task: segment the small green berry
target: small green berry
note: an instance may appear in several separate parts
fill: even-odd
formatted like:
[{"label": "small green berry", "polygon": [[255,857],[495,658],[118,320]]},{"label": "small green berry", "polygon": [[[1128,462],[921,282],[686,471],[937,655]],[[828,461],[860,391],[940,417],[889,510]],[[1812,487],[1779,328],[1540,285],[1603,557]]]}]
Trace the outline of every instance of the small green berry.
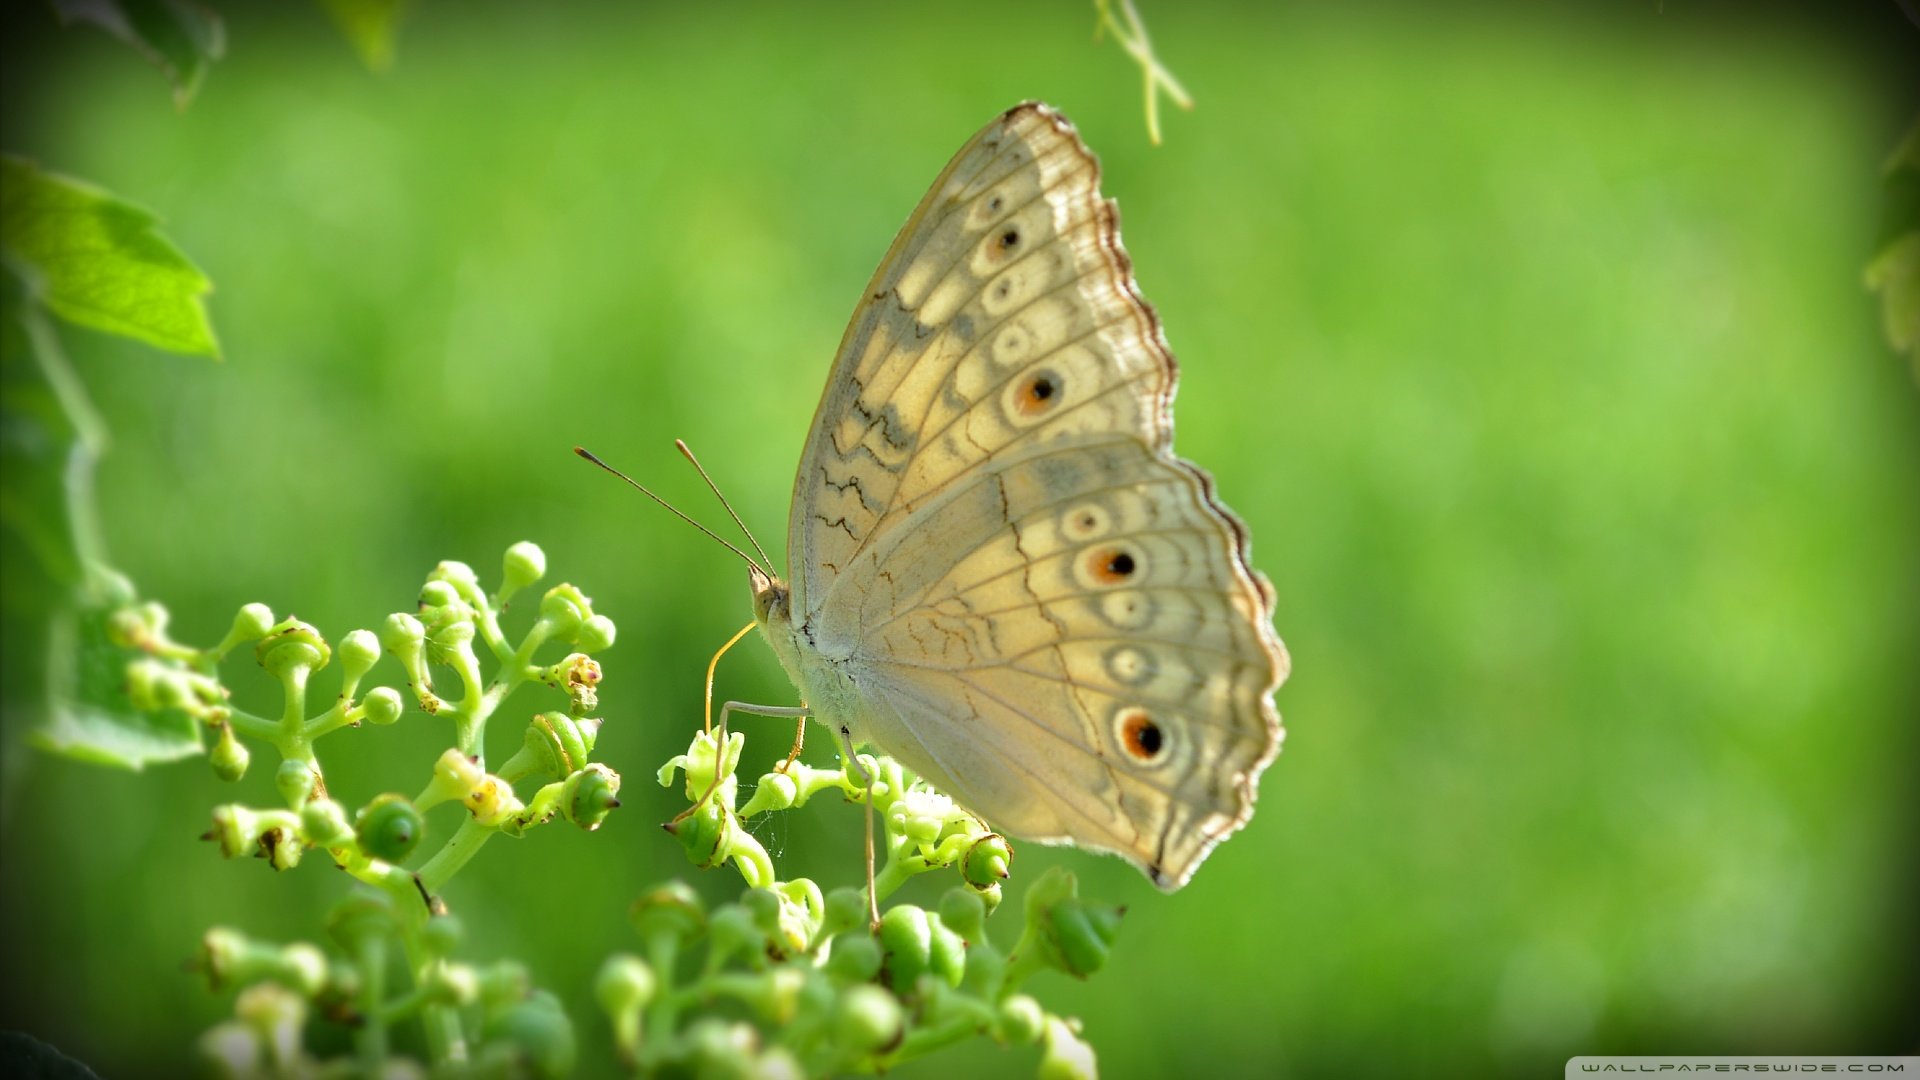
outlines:
[{"label": "small green berry", "polygon": [[537,760],[536,772],[542,776],[555,778],[569,775],[587,764],[601,724],[599,719],[570,717],[562,713],[549,711],[535,716],[525,732],[524,744]]},{"label": "small green berry", "polygon": [[569,821],[588,831],[596,831],[610,812],[621,805],[617,797],[620,786],[619,774],[599,763],[591,763],[568,777],[562,791],[563,812]]},{"label": "small green berry", "polygon": [[968,888],[958,887],[948,890],[941,898],[939,912],[941,922],[971,944],[986,941],[985,921],[987,913],[985,903],[979,895]]},{"label": "small green berry", "polygon": [[445,608],[462,602],[459,591],[451,582],[443,580],[429,580],[423,587],[419,595],[419,603],[422,608]]},{"label": "small green berry", "polygon": [[969,846],[962,860],[961,868],[962,878],[979,890],[997,885],[1008,877],[1013,851],[1006,839],[996,834],[988,834]]},{"label": "small green berry", "polygon": [[469,1005],[479,999],[480,982],[478,973],[469,965],[442,961],[432,967],[421,985],[422,992],[434,1003],[461,1006]]},{"label": "small green berry", "polygon": [[847,984],[871,982],[879,973],[883,958],[880,944],[870,936],[845,933],[833,941],[825,969],[832,978]]},{"label": "small green berry", "polygon": [[353,832],[363,852],[371,857],[392,863],[402,861],[415,849],[425,830],[424,817],[411,801],[397,793],[387,793],[375,797],[356,814]]},{"label": "small green berry", "polygon": [[272,611],[267,605],[259,603],[249,603],[240,608],[233,621],[227,639],[229,648],[242,642],[256,641],[271,632],[275,622]]}]

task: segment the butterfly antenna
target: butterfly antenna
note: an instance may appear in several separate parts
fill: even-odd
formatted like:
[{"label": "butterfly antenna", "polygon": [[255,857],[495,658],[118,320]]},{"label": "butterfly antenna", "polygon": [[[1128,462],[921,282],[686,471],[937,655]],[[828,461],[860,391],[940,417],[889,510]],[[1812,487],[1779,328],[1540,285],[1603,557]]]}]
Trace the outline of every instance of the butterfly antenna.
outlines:
[{"label": "butterfly antenna", "polygon": [[713,532],[646,487],[602,460],[591,452],[579,446],[574,446],[574,453],[617,477],[647,496],[681,519],[722,545],[762,574],[769,577],[774,576],[738,547]]},{"label": "butterfly antenna", "polygon": [[682,439],[675,439],[675,445],[690,462],[733,520],[765,562],[771,567],[772,561],[706,471],[700,464],[688,445]]}]

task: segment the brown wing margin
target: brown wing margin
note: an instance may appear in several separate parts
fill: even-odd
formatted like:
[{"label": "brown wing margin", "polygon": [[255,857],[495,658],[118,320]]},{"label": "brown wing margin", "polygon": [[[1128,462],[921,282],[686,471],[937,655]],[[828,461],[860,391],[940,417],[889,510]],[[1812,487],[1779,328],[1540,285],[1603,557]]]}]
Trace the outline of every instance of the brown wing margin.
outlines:
[{"label": "brown wing margin", "polygon": [[[1192,479],[1198,490],[1203,508],[1222,525],[1229,539],[1236,580],[1253,607],[1252,616],[1262,645],[1272,660],[1272,678],[1262,699],[1262,717],[1271,740],[1265,753],[1254,761],[1237,783],[1244,796],[1239,812],[1228,825],[1209,837],[1183,868],[1163,878],[1154,874],[1156,884],[1169,891],[1180,888],[1214,845],[1245,824],[1252,814],[1257,778],[1279,753],[1285,733],[1272,695],[1290,674],[1290,657],[1272,625],[1276,598],[1269,580],[1252,567],[1250,530],[1219,498],[1211,474],[1173,453],[1172,409],[1180,368],[1166,339],[1162,323],[1154,307],[1143,296],[1134,277],[1132,261],[1121,240],[1119,208],[1113,199],[1097,198],[1098,237],[1130,310],[1137,316],[1142,340],[1166,369],[1168,377],[1159,394],[1159,422],[1154,428],[1150,448]],[[1007,111],[1000,120],[1004,124],[1029,111],[1049,122],[1059,133],[1072,140],[1093,164],[1092,190],[1100,192],[1101,169],[1098,156],[1085,146],[1072,122],[1045,103],[1026,102]]]}]

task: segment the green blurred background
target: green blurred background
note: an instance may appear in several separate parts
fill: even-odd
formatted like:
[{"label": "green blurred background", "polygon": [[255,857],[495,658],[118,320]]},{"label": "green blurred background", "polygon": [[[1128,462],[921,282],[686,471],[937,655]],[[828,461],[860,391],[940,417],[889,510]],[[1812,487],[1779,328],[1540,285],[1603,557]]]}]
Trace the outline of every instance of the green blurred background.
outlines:
[{"label": "green blurred background", "polygon": [[[780,543],[795,460],[843,323],[892,234],[954,149],[1003,107],[1033,97],[1063,108],[1102,158],[1140,278],[1184,364],[1177,441],[1250,524],[1295,667],[1278,700],[1291,732],[1251,824],[1172,897],[1115,859],[1022,847],[1013,892],[1055,862],[1130,911],[1110,969],[1084,984],[1042,975],[1040,998],[1083,1019],[1107,1074],[1554,1075],[1572,1053],[1918,1052],[1913,808],[1920,709],[1920,407],[1912,372],[1885,347],[1860,271],[1874,247],[1881,165],[1920,100],[1897,80],[1920,38],[1892,3],[1802,21],[1695,5],[1145,6],[1158,49],[1200,101],[1148,146],[1136,73],[1081,4],[552,6],[495,1],[419,5],[391,72],[369,75],[313,8],[233,4],[228,51],[189,108],[176,110],[158,73],[106,36],[10,12],[5,146],[151,207],[218,286],[211,308],[228,360],[212,365],[68,329],[63,338],[116,435],[99,480],[112,554],[192,642],[217,640],[238,604],[259,599],[338,634],[407,607],[436,560],[463,558],[492,579],[507,544],[531,538],[621,626],[604,685],[600,757],[626,775],[625,805],[597,835],[556,827],[490,846],[450,890],[475,958],[522,957],[578,1018],[587,1076],[612,1067],[589,979],[606,952],[634,946],[624,908],[645,885],[678,875],[717,899],[738,892],[732,873],[698,874],[657,827],[675,805],[649,778],[697,724],[704,661],[750,614],[744,571],[726,553],[568,454],[584,442],[710,522],[721,517],[669,441],[688,438],[765,543]],[[347,881],[315,860],[282,877],[196,841],[212,804],[237,797],[196,762],[129,776],[41,756],[10,763],[4,806],[4,1014],[112,1076],[171,1073],[228,1007],[181,966],[216,922],[269,938],[311,937]],[[421,715],[322,744],[337,796],[416,789],[447,734]],[[762,831],[784,872],[849,883],[858,875],[858,812],[835,805]],[[722,667],[721,694],[770,703],[793,697],[771,655],[754,643]],[[900,1073],[1031,1067],[1036,1053],[979,1044]],[[254,769],[238,798],[271,804],[271,769]],[[243,699],[269,701],[265,676],[234,664]],[[785,749],[782,721],[754,739],[763,758]]]}]

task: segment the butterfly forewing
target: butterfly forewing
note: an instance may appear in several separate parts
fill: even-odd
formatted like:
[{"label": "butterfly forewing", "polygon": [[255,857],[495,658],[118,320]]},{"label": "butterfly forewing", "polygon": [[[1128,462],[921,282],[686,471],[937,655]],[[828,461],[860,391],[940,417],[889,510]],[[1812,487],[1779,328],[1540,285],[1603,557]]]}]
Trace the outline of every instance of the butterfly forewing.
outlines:
[{"label": "butterfly forewing", "polygon": [[[811,697],[858,701],[857,729],[997,827],[1017,836],[1118,851],[1167,888],[1179,886],[1213,845],[1250,815],[1256,777],[1277,749],[1281,730],[1270,697],[1287,670],[1264,585],[1247,566],[1244,528],[1213,498],[1206,475],[1172,456],[1169,411],[1176,371],[1154,316],[1135,290],[1112,204],[1098,194],[1098,165],[1067,121],[1043,105],[1011,109],[961,150],[909,220],[870,285],[836,360],[797,478],[789,540],[799,681]],[[832,678],[851,688],[837,694],[808,683]]]}]

